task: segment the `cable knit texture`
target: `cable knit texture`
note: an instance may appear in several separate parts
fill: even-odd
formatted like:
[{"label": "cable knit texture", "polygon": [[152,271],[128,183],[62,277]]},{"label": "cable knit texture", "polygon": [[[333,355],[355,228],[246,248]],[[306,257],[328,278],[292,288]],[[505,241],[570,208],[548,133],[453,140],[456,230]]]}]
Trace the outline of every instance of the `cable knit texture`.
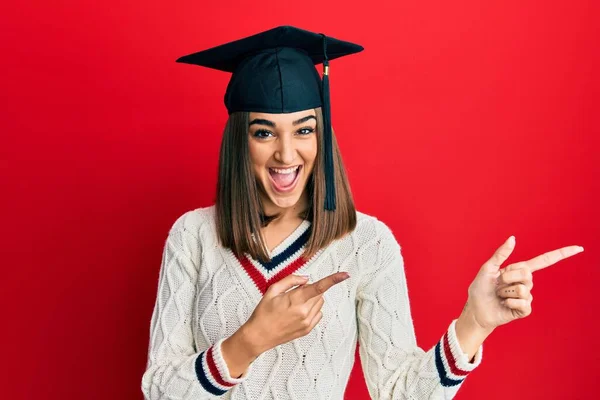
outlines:
[{"label": "cable knit texture", "polygon": [[[360,360],[371,399],[450,399],[454,397],[467,375],[481,363],[483,346],[478,349],[471,364],[457,341],[454,319],[437,342],[427,352],[417,346],[410,306],[401,248],[390,229],[374,217],[357,212],[357,229],[327,246],[306,262],[301,256],[311,225],[307,220],[270,253],[272,263],[264,264],[247,256],[238,259],[229,249],[220,246],[216,233],[214,206],[187,211],[174,222],[165,243],[158,282],[158,292],[151,321],[147,366],[142,378],[142,391],[147,400],[258,399],[291,399],[295,400],[342,399],[355,359],[355,348],[358,340]],[[231,376],[221,352],[221,343],[247,321],[268,287],[291,273],[309,275],[311,283],[337,271],[348,271],[350,278],[334,286],[324,294],[323,318],[309,334],[274,348],[260,355],[239,378]]]}]

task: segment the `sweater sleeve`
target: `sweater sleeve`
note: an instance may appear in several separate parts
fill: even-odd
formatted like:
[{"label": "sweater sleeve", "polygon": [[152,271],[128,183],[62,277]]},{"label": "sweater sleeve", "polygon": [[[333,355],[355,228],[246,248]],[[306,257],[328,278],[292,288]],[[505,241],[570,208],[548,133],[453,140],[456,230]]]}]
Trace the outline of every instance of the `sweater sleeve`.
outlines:
[{"label": "sweater sleeve", "polygon": [[221,345],[224,339],[220,339],[207,348],[197,350],[193,336],[192,324],[193,306],[196,295],[195,291],[198,274],[198,262],[200,255],[200,241],[185,228],[185,215],[177,220],[171,229],[164,246],[159,276],[158,290],[150,325],[150,335],[147,365],[142,378],[142,391],[146,400],[192,400],[214,399],[220,396],[247,378],[251,367],[239,378],[231,377],[221,351]]},{"label": "sweater sleeve", "polygon": [[366,382],[371,398],[378,399],[452,399],[469,373],[481,363],[482,357],[483,345],[479,347],[471,364],[461,349],[455,330],[456,319],[452,321],[438,342],[426,352],[417,346],[415,333],[411,314],[403,259],[400,246],[387,226],[380,221],[376,221],[377,240],[374,245],[377,249],[370,269],[362,277],[357,293],[357,315],[359,330],[359,354]]}]

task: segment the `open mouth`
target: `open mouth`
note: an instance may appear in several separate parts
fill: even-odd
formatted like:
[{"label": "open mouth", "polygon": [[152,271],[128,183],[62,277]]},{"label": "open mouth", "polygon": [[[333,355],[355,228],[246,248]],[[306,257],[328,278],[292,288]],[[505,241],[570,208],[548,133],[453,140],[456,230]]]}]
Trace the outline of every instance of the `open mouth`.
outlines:
[{"label": "open mouth", "polygon": [[274,189],[279,192],[288,192],[294,189],[296,185],[299,180],[300,172],[302,168],[302,165],[298,165],[293,167],[287,168],[269,168],[269,172],[270,180]]}]

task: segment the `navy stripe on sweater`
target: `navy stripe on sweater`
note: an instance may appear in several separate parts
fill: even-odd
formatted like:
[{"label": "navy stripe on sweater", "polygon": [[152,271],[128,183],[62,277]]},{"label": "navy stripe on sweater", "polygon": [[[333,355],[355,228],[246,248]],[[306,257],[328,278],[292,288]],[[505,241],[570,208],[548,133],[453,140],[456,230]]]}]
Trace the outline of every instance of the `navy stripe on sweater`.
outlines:
[{"label": "navy stripe on sweater", "polygon": [[290,257],[299,250],[300,250],[302,246],[306,244],[310,235],[311,231],[311,227],[308,227],[306,231],[300,236],[281,253],[271,259],[271,262],[265,263],[258,261],[262,267],[269,271],[270,271],[278,266],[284,261]]},{"label": "navy stripe on sweater", "polygon": [[203,352],[195,359],[195,371],[198,379],[204,389],[210,393],[219,396],[225,393],[228,390],[223,390],[215,386],[211,383],[207,377],[208,371],[205,371],[202,362],[205,352]]},{"label": "navy stripe on sweater", "polygon": [[435,361],[437,369],[442,385],[448,387],[455,386],[463,382],[463,380],[455,380],[448,377],[441,356],[440,348],[441,344],[441,339],[437,344],[435,348]]}]

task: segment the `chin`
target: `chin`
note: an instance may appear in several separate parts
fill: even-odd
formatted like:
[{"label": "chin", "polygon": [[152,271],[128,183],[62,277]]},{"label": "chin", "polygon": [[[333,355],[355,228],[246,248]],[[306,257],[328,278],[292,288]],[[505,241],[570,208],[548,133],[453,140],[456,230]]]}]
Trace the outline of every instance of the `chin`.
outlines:
[{"label": "chin", "polygon": [[299,202],[300,196],[296,196],[285,198],[275,197],[271,195],[269,195],[269,197],[272,203],[276,206],[280,208],[290,208],[294,206]]}]

